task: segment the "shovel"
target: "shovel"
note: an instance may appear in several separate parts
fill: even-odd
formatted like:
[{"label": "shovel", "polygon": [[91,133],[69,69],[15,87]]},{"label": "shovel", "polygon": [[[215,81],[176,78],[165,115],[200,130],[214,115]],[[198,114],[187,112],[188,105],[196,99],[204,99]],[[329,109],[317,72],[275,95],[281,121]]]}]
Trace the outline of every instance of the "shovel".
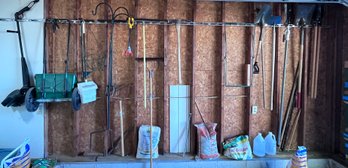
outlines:
[{"label": "shovel", "polygon": [[305,4],[307,5],[300,4],[295,7],[296,10],[295,23],[298,26],[300,26],[301,35],[300,36],[300,59],[299,70],[299,74],[298,91],[296,97],[296,104],[297,108],[301,108],[302,95],[301,90],[302,82],[303,64],[304,44],[304,36],[305,38],[304,26],[310,24],[315,7],[315,5],[311,5]]},{"label": "shovel", "polygon": [[24,103],[25,97],[25,95],[27,91],[30,87],[29,71],[28,68],[24,55],[23,51],[23,47],[21,35],[20,25],[18,20],[23,18],[23,14],[31,9],[32,6],[40,0],[34,0],[36,1],[31,1],[28,5],[19,11],[15,13],[16,27],[17,25],[17,31],[9,30],[6,31],[9,33],[17,33],[18,37],[19,46],[20,46],[21,59],[22,75],[22,79],[23,85],[21,89],[17,89],[13,91],[3,100],[1,104],[6,107],[10,107],[11,106],[16,107],[20,106]]}]

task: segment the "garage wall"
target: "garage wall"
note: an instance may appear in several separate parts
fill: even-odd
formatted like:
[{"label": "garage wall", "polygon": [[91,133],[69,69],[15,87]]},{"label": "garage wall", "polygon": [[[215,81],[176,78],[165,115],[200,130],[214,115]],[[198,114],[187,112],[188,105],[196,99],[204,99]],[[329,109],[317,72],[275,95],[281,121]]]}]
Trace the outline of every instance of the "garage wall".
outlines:
[{"label": "garage wall", "polygon": [[[228,67],[228,83],[242,83],[245,77],[243,67],[250,57],[251,53],[256,53],[256,46],[252,52],[251,45],[257,46],[256,41],[252,45],[251,34],[254,28],[248,27],[228,27],[198,26],[182,26],[182,48],[183,83],[191,85],[191,100],[192,124],[202,122],[198,109],[195,105],[196,101],[205,120],[218,123],[218,141],[222,143],[224,139],[242,134],[249,134],[251,141],[259,131],[266,135],[270,131],[276,133],[278,125],[278,110],[270,111],[269,109],[272,37],[271,28],[267,27],[264,42],[265,46],[266,98],[267,107],[262,108],[262,81],[261,75],[253,75],[252,89],[244,88],[232,88],[223,86],[222,70],[223,47],[226,47]],[[125,57],[122,53],[126,48],[128,33],[127,26],[118,24],[114,28],[116,33],[113,46],[114,52],[113,83],[122,89],[112,97],[111,123],[113,135],[112,140],[115,147],[114,153],[120,153],[119,109],[118,104],[119,99],[124,99],[125,129],[126,154],[130,155],[136,153],[137,137],[137,130],[141,124],[149,124],[149,108],[143,109],[143,62],[138,60],[143,56],[142,25],[137,25],[131,35],[134,57]],[[97,96],[101,98],[95,102],[85,105],[78,113],[72,111],[69,103],[53,104],[48,104],[48,146],[47,150],[49,154],[59,154],[78,155],[103,152],[103,134],[96,134],[90,147],[89,140],[91,132],[105,128],[105,98],[106,64],[97,65],[101,68],[93,70],[91,78],[99,85]],[[335,36],[331,36],[335,30],[335,26],[329,18],[333,18],[333,11],[338,6],[326,5],[323,27],[321,45],[320,67],[318,98],[306,101],[297,131],[300,137],[295,137],[290,149],[296,149],[296,145],[305,145],[310,151],[331,152],[334,128],[327,125],[333,125],[334,121],[333,92],[334,70],[334,59],[330,59],[334,48],[333,43]],[[145,0],[122,0],[118,1],[108,1],[114,9],[124,5],[135,18],[160,19],[175,19],[192,20],[198,22],[210,21],[215,22],[253,22],[256,12],[255,8],[263,6],[256,3],[227,3],[216,2],[160,0],[153,1]],[[147,55],[156,61],[148,61],[147,68],[155,71],[154,84],[155,97],[153,118],[154,124],[160,126],[162,130],[161,140],[159,146],[160,152],[165,153],[169,152],[169,85],[177,84],[177,59],[176,30],[174,25],[166,26],[146,25],[146,45]],[[79,0],[74,3],[69,3],[65,0],[52,0],[47,4],[48,18],[91,19],[107,19],[108,14],[104,7],[100,8],[96,17],[90,13],[100,1],[96,0],[86,2]],[[53,32],[52,26],[48,26],[49,54],[49,72],[63,72],[66,47],[66,39],[67,24],[60,24],[60,29]],[[91,60],[104,60],[107,56],[110,26],[90,24],[87,28],[87,51]],[[287,105],[299,56],[299,28],[293,28],[291,34],[291,39],[289,45],[289,55],[285,96],[285,107]],[[284,55],[284,44],[282,40],[284,28],[278,28],[277,45],[277,97],[279,101],[280,94]],[[76,65],[75,69],[71,68],[70,71],[80,74],[80,51],[78,45],[69,51],[76,54],[71,64]],[[192,125],[191,134],[191,152],[196,153],[196,130]],[[79,45],[79,25],[74,23],[73,43]],[[256,105],[260,108],[256,115],[250,115],[250,105]],[[284,17],[281,5],[274,4],[275,13]],[[312,44],[311,37],[312,29],[307,29],[308,45]],[[309,48],[307,57],[309,62],[313,54]],[[224,46],[223,32],[226,31],[226,46]],[[254,33],[257,39],[260,31],[257,27]],[[310,67],[304,68],[311,74]]]},{"label": "garage wall", "polygon": [[[16,108],[11,107],[7,108],[0,105],[0,148],[14,148],[23,142],[25,138],[30,138],[31,152],[31,156],[36,158],[43,157],[44,153],[44,110],[42,106],[34,113],[29,113],[23,106]],[[16,22],[6,22],[0,21],[0,59],[0,74],[1,78],[0,89],[0,102],[12,91],[22,87],[22,83],[20,58],[20,54],[18,42],[16,34],[7,33],[6,30],[16,30]],[[24,51],[31,74],[40,73],[42,72],[43,42],[43,28],[42,23],[34,22],[26,22],[21,24],[22,28],[23,42],[25,47]],[[14,18],[14,13],[28,4],[31,0],[13,0],[15,1],[0,0],[0,4],[7,4],[0,6],[0,18]],[[25,14],[25,18],[36,19],[43,19],[43,1],[41,1]]]}]

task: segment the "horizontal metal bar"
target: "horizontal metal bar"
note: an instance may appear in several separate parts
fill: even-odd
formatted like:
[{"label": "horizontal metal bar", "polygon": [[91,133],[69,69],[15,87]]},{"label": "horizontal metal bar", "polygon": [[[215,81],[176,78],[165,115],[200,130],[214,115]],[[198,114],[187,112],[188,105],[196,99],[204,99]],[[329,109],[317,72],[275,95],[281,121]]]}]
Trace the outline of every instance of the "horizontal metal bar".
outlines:
[{"label": "horizontal metal bar", "polygon": [[[184,26],[217,26],[238,27],[251,27],[260,26],[254,23],[244,22],[195,22],[187,20],[168,20],[148,19],[135,19],[135,24],[142,25],[142,24],[153,25],[175,25],[180,21],[180,24]],[[111,24],[113,20],[102,20],[80,19],[63,19],[52,18],[48,19],[21,19],[17,21],[24,22],[43,22],[55,24],[80,24],[83,22],[86,24]],[[0,22],[3,21],[11,22],[16,21],[15,19],[11,18],[0,18]],[[116,20],[115,19],[114,24],[121,24],[125,25],[128,23],[124,20]],[[279,24],[274,26],[278,27],[286,27],[285,25]],[[293,28],[295,28],[299,26],[293,25],[289,25]],[[263,25],[266,27],[271,27],[274,25]],[[312,26],[306,26],[306,28],[310,28]]]},{"label": "horizontal metal bar", "polygon": [[[143,97],[112,97],[112,99],[121,100],[135,100],[140,99],[138,100],[143,100]],[[221,97],[219,96],[195,96],[195,98],[210,99],[217,99]],[[158,97],[153,97],[153,99],[159,99],[163,98],[167,99],[174,98],[192,98],[191,96],[183,97],[165,97],[167,98],[160,96],[156,96]],[[246,95],[224,95],[224,97],[241,98],[245,98],[248,96]],[[147,98],[151,98],[149,95]]]},{"label": "horizontal metal bar", "polygon": [[214,2],[261,2],[278,3],[318,3],[335,4],[340,4],[343,2],[340,0],[199,0],[197,1]]},{"label": "horizontal metal bar", "polygon": [[70,98],[62,98],[58,99],[36,99],[35,102],[41,103],[56,102],[67,102],[73,100]]}]

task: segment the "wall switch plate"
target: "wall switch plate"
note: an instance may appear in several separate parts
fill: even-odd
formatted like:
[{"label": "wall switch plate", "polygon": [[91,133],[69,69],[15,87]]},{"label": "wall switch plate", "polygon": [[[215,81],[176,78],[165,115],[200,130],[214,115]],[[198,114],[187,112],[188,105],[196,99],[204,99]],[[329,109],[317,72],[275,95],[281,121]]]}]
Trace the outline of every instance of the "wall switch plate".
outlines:
[{"label": "wall switch plate", "polygon": [[252,108],[252,114],[256,114],[258,111],[258,107],[255,105],[253,105]]}]

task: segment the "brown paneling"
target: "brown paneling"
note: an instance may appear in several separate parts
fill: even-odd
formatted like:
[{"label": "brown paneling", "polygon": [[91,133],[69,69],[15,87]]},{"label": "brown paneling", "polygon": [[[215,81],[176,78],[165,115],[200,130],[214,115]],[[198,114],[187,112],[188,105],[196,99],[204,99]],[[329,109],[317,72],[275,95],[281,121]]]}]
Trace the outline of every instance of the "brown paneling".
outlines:
[{"label": "brown paneling", "polygon": [[[197,102],[205,121],[216,122],[221,126],[218,130],[220,142],[226,138],[242,134],[250,134],[250,141],[259,132],[266,133],[271,130],[277,130],[277,109],[273,112],[269,111],[270,97],[271,75],[272,31],[270,27],[266,27],[264,42],[266,107],[262,108],[262,74],[253,75],[252,89],[222,87],[222,49],[223,35],[221,27],[205,26],[181,26],[181,44],[182,74],[183,84],[192,85],[192,123],[202,122],[193,102]],[[84,152],[89,152],[89,133],[96,130],[105,129],[105,81],[105,60],[107,53],[108,30],[105,25],[86,25],[87,33],[87,50],[89,69],[93,71],[90,78],[96,82],[99,88],[97,94],[99,98],[96,102],[84,105],[78,113],[74,113],[71,109],[70,103],[49,103],[47,107],[47,134],[48,139],[47,150],[49,154],[74,154]],[[120,136],[118,99],[131,98],[123,101],[124,122],[126,153],[132,153],[136,152],[137,136],[137,128],[142,124],[150,124],[150,114],[149,104],[144,110],[143,101],[143,62],[133,61],[135,57],[143,58],[143,40],[141,23],[132,33],[132,46],[134,57],[125,57],[122,53],[127,49],[128,29],[126,25],[117,24],[114,29],[113,62],[113,82],[119,91],[113,95],[111,111],[113,140],[116,148],[115,153],[121,152],[118,140]],[[334,38],[335,26],[331,21],[327,21],[322,30],[318,98],[314,100],[307,99],[308,106],[304,109],[303,128],[303,142],[311,150],[329,151],[333,142],[329,135],[333,129],[334,117],[332,101],[335,97],[333,93],[335,79],[332,75],[336,70],[331,56],[334,51]],[[169,25],[165,28],[158,25],[146,25],[146,43],[147,57],[164,57],[164,61],[148,62],[147,68],[155,70],[154,83],[154,107],[153,124],[162,127],[160,151],[169,152],[169,86],[178,83],[177,60],[177,34],[175,25]],[[254,13],[251,12],[252,3],[235,3],[227,2],[223,5],[219,2],[159,0],[123,0],[121,1],[109,1],[114,9],[120,6],[124,6],[138,18],[161,19],[175,19],[216,22],[221,22],[223,17],[226,22],[253,22]],[[227,39],[226,45],[228,68],[228,83],[232,84],[245,82],[245,75],[244,64],[250,60],[250,38],[253,27],[226,27]],[[105,19],[106,12],[102,6],[97,16],[93,16],[91,12],[100,1],[81,1],[80,7],[75,3],[67,3],[63,0],[49,1],[48,18],[64,18]],[[49,24],[48,29],[48,64],[50,73],[64,73],[64,62],[66,55],[66,42],[67,24],[60,24],[60,28],[55,33]],[[290,39],[284,105],[284,117],[299,56],[299,28],[292,28]],[[79,25],[72,25],[72,38],[70,72],[77,72],[81,77],[81,69],[79,45]],[[284,28],[279,28],[278,33],[277,56],[277,96],[279,100],[281,87],[284,56],[284,45],[282,41]],[[103,135],[95,136],[91,151],[102,152],[103,146]],[[191,150],[195,154],[196,129],[191,126]],[[256,26],[254,47],[254,54],[256,54],[260,29]],[[259,110],[257,114],[249,116],[250,105],[257,105]],[[147,94],[149,97],[149,77],[147,72]],[[331,14],[326,14],[324,19],[329,20]],[[342,55],[348,50],[343,47]],[[310,48],[308,62],[311,62]],[[342,29],[344,36],[345,30],[345,24]],[[334,6],[326,10],[334,10]],[[298,144],[295,140],[293,147]],[[240,95],[247,95],[241,99]],[[224,13],[220,13],[223,7]],[[343,37],[343,46],[345,42]]]},{"label": "brown paneling", "polygon": [[[163,92],[163,66],[163,62],[159,61],[154,61],[150,62],[147,62],[147,80],[146,78],[147,86],[147,98],[150,94],[150,86],[149,69],[154,71],[153,91],[154,91],[153,95],[161,98],[153,100],[153,125],[163,128],[164,121],[163,123],[164,118],[163,101],[162,101],[164,93]],[[163,26],[149,25],[145,25],[146,35],[146,57],[164,57],[164,41]],[[149,105],[150,101],[151,100],[147,99],[147,106],[145,110],[144,105],[144,99],[143,101],[144,93],[143,83],[144,81],[143,74],[143,70],[144,66],[143,62],[139,62],[136,67],[137,69],[136,82],[140,84],[137,85],[137,97],[141,97],[137,101],[137,121],[136,126],[138,127],[143,124],[150,125],[150,107]],[[159,0],[154,1],[152,0],[139,0],[137,3],[137,18],[163,19],[164,9],[164,2]],[[138,25],[137,28],[138,37],[137,38],[137,57],[143,58],[143,38],[142,33],[143,29],[143,25]],[[163,145],[163,141],[161,141],[159,145],[160,152],[162,151]]]},{"label": "brown paneling", "polygon": [[[244,27],[226,27],[226,46],[227,68],[227,73],[226,84],[246,84],[245,80],[246,76],[245,65],[248,61],[248,57],[250,57],[249,48],[250,28]],[[247,102],[248,97],[235,97],[238,96],[243,96],[247,93],[245,88],[227,87],[223,87],[224,93],[224,121],[222,121],[224,124],[222,129],[223,133],[222,134],[224,138],[228,138],[248,132],[245,127],[244,121],[247,116],[248,111],[245,107]],[[248,22],[250,17],[249,8],[250,4],[244,3],[225,3],[225,22]]]},{"label": "brown paneling", "polygon": [[[169,152],[169,127],[170,121],[169,116],[169,89],[170,85],[179,84],[178,73],[178,65],[177,54],[178,56],[177,47],[177,33],[176,26],[175,25],[171,26],[164,27],[167,29],[164,34],[165,38],[167,38],[167,45],[163,48],[166,50],[165,57],[165,69],[166,67],[165,76],[164,94],[165,106],[165,113],[168,117],[165,117],[165,126],[163,131],[164,139],[164,144],[165,152]],[[192,41],[191,43],[192,35],[192,26],[181,26],[181,54],[182,78],[183,84],[187,85],[191,85],[192,70]],[[171,0],[167,0],[167,19],[173,19],[192,20],[192,1],[189,2],[184,0],[177,1]]]}]

